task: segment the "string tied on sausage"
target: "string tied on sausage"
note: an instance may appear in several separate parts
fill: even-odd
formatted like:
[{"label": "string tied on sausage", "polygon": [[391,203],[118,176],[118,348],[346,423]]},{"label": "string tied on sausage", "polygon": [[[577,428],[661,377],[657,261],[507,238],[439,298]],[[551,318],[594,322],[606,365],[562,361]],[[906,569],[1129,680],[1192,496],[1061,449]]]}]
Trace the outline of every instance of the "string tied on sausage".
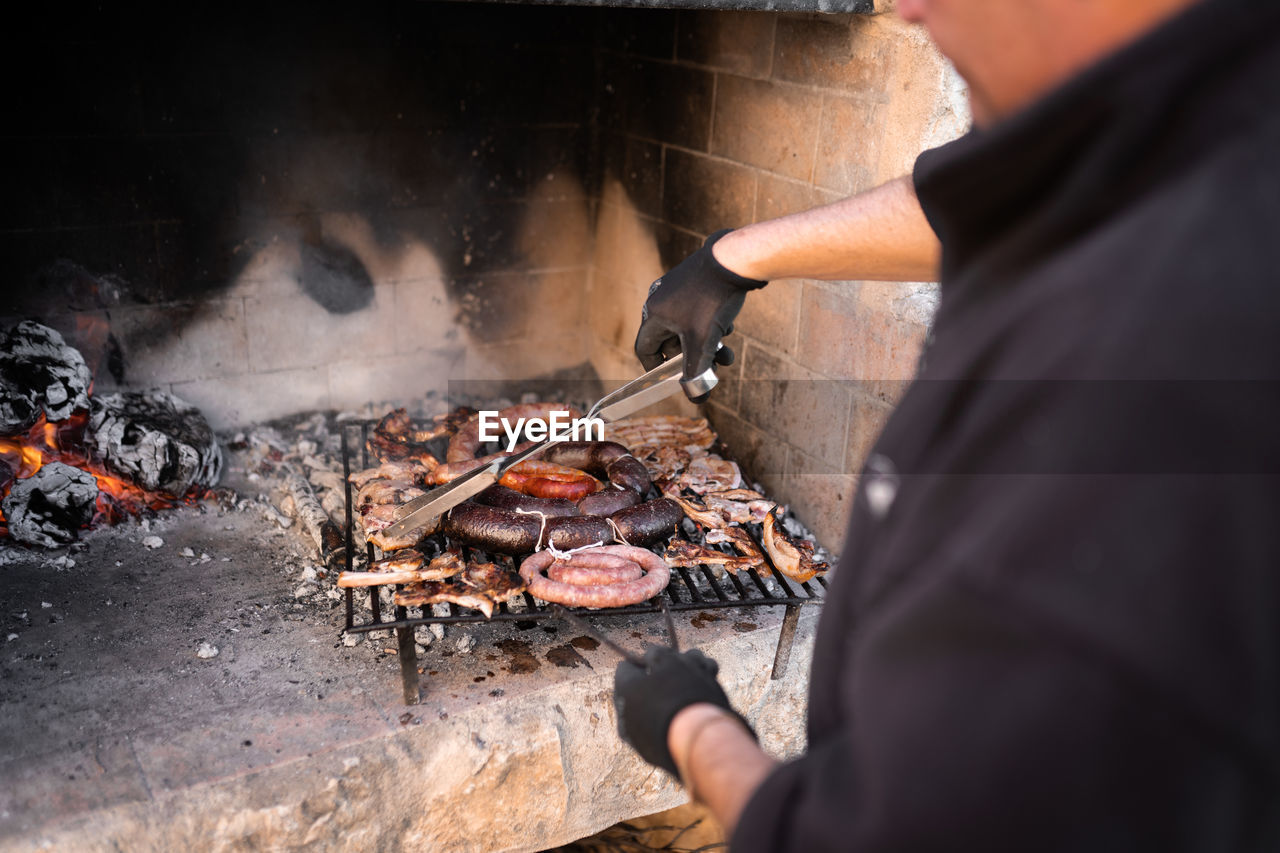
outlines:
[{"label": "string tied on sausage", "polygon": [[606,517],[606,520],[612,530],[616,540],[627,545],[631,545],[621,531],[612,517]]},{"label": "string tied on sausage", "polygon": [[[539,516],[541,525],[535,545],[534,552],[539,551],[544,549],[543,541],[548,523],[548,516],[540,510],[528,510],[518,507],[514,510],[517,514],[528,515],[535,515]],[[550,545],[549,540],[547,545]]]},{"label": "string tied on sausage", "polygon": [[550,542],[547,543],[545,550],[552,554],[558,560],[565,560],[569,559],[576,553],[590,549],[600,547],[604,545],[604,541],[597,541],[597,542],[562,551],[558,549]]}]

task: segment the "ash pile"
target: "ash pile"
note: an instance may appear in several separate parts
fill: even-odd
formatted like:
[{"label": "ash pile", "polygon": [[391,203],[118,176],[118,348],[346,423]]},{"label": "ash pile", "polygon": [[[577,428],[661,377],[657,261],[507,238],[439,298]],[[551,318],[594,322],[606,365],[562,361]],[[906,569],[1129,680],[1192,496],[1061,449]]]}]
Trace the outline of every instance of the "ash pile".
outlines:
[{"label": "ash pile", "polygon": [[30,320],[13,325],[0,336],[0,500],[0,533],[22,544],[54,548],[73,543],[82,529],[193,500],[218,482],[223,458],[213,430],[199,410],[165,391],[129,392],[94,396],[92,374],[81,353],[52,328]]}]

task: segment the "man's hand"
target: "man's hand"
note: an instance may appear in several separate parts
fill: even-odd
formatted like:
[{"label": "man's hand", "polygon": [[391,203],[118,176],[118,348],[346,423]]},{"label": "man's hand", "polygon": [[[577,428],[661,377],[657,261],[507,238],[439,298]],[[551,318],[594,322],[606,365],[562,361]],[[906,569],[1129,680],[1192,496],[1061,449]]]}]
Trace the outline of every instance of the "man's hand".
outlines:
[{"label": "man's hand", "polygon": [[642,321],[635,344],[635,353],[647,370],[680,352],[684,355],[684,379],[692,379],[709,369],[713,363],[730,364],[733,360],[733,351],[720,347],[721,338],[728,334],[749,290],[758,289],[768,283],[737,275],[720,264],[711,252],[713,244],[729,231],[721,231],[710,236],[702,247],[652,284],[642,315]]},{"label": "man's hand", "polygon": [[675,715],[687,706],[697,703],[707,703],[724,709],[740,719],[750,733],[750,726],[732,708],[726,695],[716,679],[719,665],[695,649],[680,653],[668,647],[652,647],[644,655],[645,669],[624,660],[616,669],[614,703],[617,714],[619,735],[648,762],[678,777],[677,767],[668,745],[668,730]]}]

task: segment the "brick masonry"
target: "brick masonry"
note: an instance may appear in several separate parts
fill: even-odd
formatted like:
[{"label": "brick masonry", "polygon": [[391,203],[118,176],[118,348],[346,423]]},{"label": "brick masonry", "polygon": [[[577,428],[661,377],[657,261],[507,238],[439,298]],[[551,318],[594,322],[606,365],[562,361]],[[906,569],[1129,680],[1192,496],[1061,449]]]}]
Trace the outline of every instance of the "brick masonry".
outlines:
[{"label": "brick masonry", "polygon": [[[591,359],[603,375],[625,371],[647,285],[716,230],[783,215],[834,201],[908,172],[918,152],[957,136],[968,124],[960,81],[918,30],[889,14],[846,15],[683,12],[646,20],[645,31],[601,44],[602,85],[614,95],[600,118],[603,172],[590,303]],[[862,461],[914,372],[937,299],[933,284],[779,281],[749,297],[729,341],[740,355],[704,411],[748,473],[793,508],[829,548],[842,547],[847,513]],[[652,114],[655,97],[647,93],[632,111],[624,100],[638,62],[663,67],[664,78],[683,80],[683,86],[664,90],[659,100],[666,117],[687,117],[676,133]],[[704,142],[704,109],[711,123]]]}]

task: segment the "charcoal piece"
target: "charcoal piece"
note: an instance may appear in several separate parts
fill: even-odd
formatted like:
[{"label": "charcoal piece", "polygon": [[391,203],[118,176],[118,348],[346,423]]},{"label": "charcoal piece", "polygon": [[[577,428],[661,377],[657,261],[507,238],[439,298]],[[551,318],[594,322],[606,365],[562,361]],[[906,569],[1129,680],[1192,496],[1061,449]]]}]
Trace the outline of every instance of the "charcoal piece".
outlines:
[{"label": "charcoal piece", "polygon": [[67,344],[58,331],[33,321],[22,321],[11,328],[0,342],[0,371],[5,377],[5,384],[13,384],[15,391],[0,390],[0,407],[0,428],[4,428],[4,412],[6,405],[12,407],[15,421],[22,421],[23,398],[30,398],[35,405],[42,406],[49,421],[65,421],[75,410],[88,410],[91,373],[79,351]]},{"label": "charcoal piece", "polygon": [[92,473],[57,462],[53,462],[43,466],[30,477],[15,481],[9,494],[3,501],[3,510],[12,537],[20,542],[52,548],[75,541],[78,529],[92,522],[99,488]]},{"label": "charcoal piece", "polygon": [[36,423],[41,411],[41,405],[32,391],[16,379],[9,376],[2,363],[0,363],[0,435],[8,436],[23,433]]},{"label": "charcoal piece", "polygon": [[198,409],[165,391],[119,393],[94,397],[89,427],[90,438],[99,456],[110,470],[151,490],[181,497],[194,486],[211,486],[217,483],[221,471],[222,456],[211,427]]}]

